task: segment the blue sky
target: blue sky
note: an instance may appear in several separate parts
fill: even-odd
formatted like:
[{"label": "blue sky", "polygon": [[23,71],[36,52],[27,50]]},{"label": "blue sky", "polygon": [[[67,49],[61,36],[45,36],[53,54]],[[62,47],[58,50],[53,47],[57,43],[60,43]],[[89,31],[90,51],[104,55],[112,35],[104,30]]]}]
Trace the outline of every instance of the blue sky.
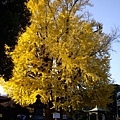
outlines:
[{"label": "blue sky", "polygon": [[[114,26],[119,27],[120,30],[120,0],[90,0],[91,2],[94,6],[89,8],[88,9],[91,14],[92,14],[92,18],[93,18],[97,21],[103,24],[103,30],[105,33],[109,33],[111,32],[111,28],[114,28]],[[112,52],[111,50],[111,63],[110,61],[111,67],[110,72],[112,75],[113,80],[114,78],[115,84],[120,84],[120,43],[118,43],[114,42],[112,45],[112,49],[116,51],[117,52]]]}]

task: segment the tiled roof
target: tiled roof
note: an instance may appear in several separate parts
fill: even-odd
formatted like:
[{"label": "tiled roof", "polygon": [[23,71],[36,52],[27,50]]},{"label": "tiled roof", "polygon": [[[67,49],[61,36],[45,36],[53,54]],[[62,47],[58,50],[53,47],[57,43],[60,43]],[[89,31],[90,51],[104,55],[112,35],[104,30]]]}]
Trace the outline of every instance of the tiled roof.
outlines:
[{"label": "tiled roof", "polygon": [[11,100],[11,99],[6,96],[0,96],[0,103],[7,102]]}]

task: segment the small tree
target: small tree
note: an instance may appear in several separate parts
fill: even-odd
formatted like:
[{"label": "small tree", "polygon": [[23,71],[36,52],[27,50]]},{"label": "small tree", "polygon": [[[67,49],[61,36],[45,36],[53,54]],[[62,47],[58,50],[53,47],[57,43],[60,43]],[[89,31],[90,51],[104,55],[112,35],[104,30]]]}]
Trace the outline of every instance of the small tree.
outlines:
[{"label": "small tree", "polygon": [[14,65],[13,73],[13,77],[6,83],[5,87],[8,94],[14,101],[24,106],[29,104],[35,102],[35,95],[40,94],[43,102],[46,103],[51,100],[52,100],[55,108],[61,107],[68,110],[70,106],[75,109],[79,108],[79,109],[85,106],[93,107],[93,106],[97,105],[101,107],[105,107],[110,101],[109,97],[111,94],[112,89],[110,75],[109,71],[110,65],[110,56],[109,51],[111,44],[111,38],[107,35],[102,32],[102,25],[94,21],[89,21],[84,19],[84,15],[81,11],[86,5],[90,5],[88,0],[29,0],[27,6],[30,10],[32,14],[31,17],[31,24],[22,35],[19,36],[18,43],[15,47],[15,51],[8,53],[12,58]]}]

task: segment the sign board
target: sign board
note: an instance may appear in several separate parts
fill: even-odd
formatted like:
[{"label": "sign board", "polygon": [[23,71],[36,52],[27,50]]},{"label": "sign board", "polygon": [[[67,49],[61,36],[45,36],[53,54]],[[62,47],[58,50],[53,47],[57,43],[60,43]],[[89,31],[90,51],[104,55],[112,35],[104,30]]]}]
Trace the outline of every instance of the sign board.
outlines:
[{"label": "sign board", "polygon": [[117,102],[117,106],[120,106],[120,99],[118,99]]},{"label": "sign board", "polygon": [[2,114],[0,114],[0,119],[2,116]]},{"label": "sign board", "polygon": [[120,96],[120,92],[117,92],[117,97],[119,97]]},{"label": "sign board", "polygon": [[54,114],[53,112],[53,118],[56,118],[54,119],[59,118],[60,118],[60,113],[55,112]]}]

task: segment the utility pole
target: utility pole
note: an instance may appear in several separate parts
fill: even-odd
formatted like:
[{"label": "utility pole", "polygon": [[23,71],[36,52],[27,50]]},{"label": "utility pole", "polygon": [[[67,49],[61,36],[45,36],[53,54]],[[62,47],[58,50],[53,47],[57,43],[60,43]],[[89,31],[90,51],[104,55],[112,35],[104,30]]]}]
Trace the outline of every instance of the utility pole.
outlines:
[{"label": "utility pole", "polygon": [[[120,103],[119,103],[119,100],[120,100],[119,96],[120,97],[120,92],[118,92],[116,93],[116,112],[117,114],[116,114],[116,120],[119,120],[118,107]],[[119,98],[119,99],[118,99]]]}]

